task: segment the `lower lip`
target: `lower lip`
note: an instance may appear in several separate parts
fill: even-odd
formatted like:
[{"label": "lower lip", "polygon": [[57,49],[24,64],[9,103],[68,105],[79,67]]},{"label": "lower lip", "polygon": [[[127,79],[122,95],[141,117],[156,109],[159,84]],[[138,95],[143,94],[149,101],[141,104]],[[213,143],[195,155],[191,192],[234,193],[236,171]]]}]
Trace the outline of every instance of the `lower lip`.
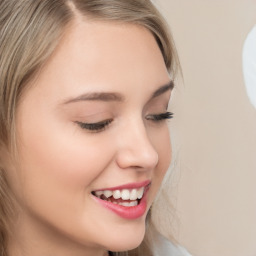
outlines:
[{"label": "lower lip", "polygon": [[147,207],[147,202],[146,197],[148,189],[149,188],[145,188],[145,191],[143,196],[140,202],[137,206],[133,206],[127,207],[120,205],[111,203],[111,202],[100,199],[97,197],[93,196],[94,199],[99,203],[106,208],[110,210],[121,217],[125,219],[136,219],[142,217],[146,211]]}]

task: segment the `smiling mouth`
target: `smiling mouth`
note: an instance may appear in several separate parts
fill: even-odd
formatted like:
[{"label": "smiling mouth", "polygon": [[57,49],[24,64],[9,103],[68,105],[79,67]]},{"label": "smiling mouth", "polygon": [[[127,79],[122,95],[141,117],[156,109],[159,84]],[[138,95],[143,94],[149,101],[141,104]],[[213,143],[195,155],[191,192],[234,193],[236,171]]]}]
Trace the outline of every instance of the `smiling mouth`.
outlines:
[{"label": "smiling mouth", "polygon": [[114,204],[115,204],[127,207],[131,207],[139,205],[142,198],[145,192],[145,190],[150,186],[148,185],[149,186],[138,188],[129,189],[105,190],[93,191],[92,194],[93,195],[102,200],[110,202]]}]

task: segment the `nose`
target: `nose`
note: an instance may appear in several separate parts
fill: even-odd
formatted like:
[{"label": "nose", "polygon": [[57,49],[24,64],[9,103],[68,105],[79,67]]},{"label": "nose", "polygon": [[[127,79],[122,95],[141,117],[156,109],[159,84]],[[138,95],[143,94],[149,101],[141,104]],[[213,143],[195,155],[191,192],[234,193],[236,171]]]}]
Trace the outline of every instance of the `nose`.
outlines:
[{"label": "nose", "polygon": [[132,168],[136,168],[136,170],[143,170],[141,171],[149,170],[153,170],[156,166],[158,164],[159,158],[157,150],[153,146],[149,136],[144,125],[144,124],[129,124],[125,130],[123,130],[122,134],[119,138],[119,148],[116,157],[116,161],[119,167],[123,169]]}]

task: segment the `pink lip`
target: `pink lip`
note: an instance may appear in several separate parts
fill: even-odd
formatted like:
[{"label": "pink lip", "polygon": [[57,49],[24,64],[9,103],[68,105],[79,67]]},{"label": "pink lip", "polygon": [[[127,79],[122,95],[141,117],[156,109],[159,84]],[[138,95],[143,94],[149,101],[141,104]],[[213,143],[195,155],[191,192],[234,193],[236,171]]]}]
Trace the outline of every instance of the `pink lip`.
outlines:
[{"label": "pink lip", "polygon": [[[116,204],[114,204],[108,201],[103,200],[95,196],[93,196],[94,200],[104,207],[110,210],[121,217],[127,219],[136,219],[141,217],[145,214],[147,207],[147,195],[149,188],[149,186],[146,186],[145,189],[144,194],[140,202],[137,206],[133,206],[127,207]],[[125,188],[129,188],[126,184],[125,187]],[[118,190],[121,187],[117,187]],[[146,184],[149,185],[149,183]],[[134,188],[134,187],[135,186],[131,187]]]},{"label": "pink lip", "polygon": [[109,190],[111,191],[116,190],[129,189],[138,188],[145,187],[151,183],[150,179],[145,181],[136,183],[130,183],[123,185],[109,188],[105,188],[94,190],[97,191]]}]

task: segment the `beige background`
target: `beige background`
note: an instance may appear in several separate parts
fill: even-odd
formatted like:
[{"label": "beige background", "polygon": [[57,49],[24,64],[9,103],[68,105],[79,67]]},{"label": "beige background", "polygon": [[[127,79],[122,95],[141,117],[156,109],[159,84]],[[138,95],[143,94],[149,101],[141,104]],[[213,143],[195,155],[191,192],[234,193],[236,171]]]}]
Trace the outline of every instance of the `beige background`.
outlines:
[{"label": "beige background", "polygon": [[181,164],[180,168],[175,168],[170,194],[176,210],[173,220],[173,233],[180,243],[186,247],[195,256],[256,256],[256,109],[251,105],[247,96],[242,73],[242,49],[245,38],[256,22],[256,0],[154,0],[169,22],[178,49],[184,76],[184,86],[180,81],[176,89],[173,106],[176,117],[173,127],[179,130],[174,132],[179,138],[180,149],[178,149]]}]

